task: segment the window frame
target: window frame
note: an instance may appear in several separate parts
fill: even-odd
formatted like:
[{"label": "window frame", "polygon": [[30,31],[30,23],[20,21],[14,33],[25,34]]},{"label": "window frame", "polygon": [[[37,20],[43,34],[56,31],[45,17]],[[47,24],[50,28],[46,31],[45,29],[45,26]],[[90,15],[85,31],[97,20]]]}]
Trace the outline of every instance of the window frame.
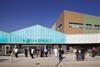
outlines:
[{"label": "window frame", "polygon": [[69,22],[69,28],[79,29],[83,29],[83,23],[79,23],[73,22]]},{"label": "window frame", "polygon": [[94,25],[94,29],[96,30],[100,30],[100,25]]},{"label": "window frame", "polygon": [[93,25],[91,24],[85,24],[85,29],[93,29]]}]

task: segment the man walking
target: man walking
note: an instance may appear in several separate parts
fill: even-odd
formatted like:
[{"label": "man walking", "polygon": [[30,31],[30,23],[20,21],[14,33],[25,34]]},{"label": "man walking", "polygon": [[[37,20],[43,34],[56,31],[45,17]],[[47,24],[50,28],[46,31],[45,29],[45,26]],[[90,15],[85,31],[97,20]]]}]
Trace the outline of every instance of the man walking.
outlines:
[{"label": "man walking", "polygon": [[28,51],[25,47],[25,57],[28,57]]},{"label": "man walking", "polygon": [[18,49],[16,48],[14,49],[15,55],[15,57],[18,58]]},{"label": "man walking", "polygon": [[59,50],[59,61],[60,63],[63,59],[64,51],[61,47]]},{"label": "man walking", "polygon": [[34,49],[32,47],[31,52],[31,56],[33,60],[34,57]]}]

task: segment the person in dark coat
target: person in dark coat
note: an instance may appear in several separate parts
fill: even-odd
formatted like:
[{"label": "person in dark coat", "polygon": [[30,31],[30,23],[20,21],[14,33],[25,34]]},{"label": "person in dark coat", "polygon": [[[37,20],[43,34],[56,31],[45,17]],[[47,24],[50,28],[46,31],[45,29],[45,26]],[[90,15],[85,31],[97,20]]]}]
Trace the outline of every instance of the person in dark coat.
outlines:
[{"label": "person in dark coat", "polygon": [[29,50],[25,49],[25,57],[28,57],[28,51]]},{"label": "person in dark coat", "polygon": [[79,60],[79,54],[80,56],[79,50],[78,48],[75,54],[76,54],[76,60]]},{"label": "person in dark coat", "polygon": [[61,47],[59,50],[59,61],[60,63],[63,59],[63,56],[64,52]]},{"label": "person in dark coat", "polygon": [[82,62],[85,58],[85,52],[84,48],[81,48],[81,54],[80,52],[81,58]]},{"label": "person in dark coat", "polygon": [[44,57],[44,49],[42,49],[41,48],[40,57]]},{"label": "person in dark coat", "polygon": [[29,48],[29,52],[31,58],[32,57],[31,48]]}]

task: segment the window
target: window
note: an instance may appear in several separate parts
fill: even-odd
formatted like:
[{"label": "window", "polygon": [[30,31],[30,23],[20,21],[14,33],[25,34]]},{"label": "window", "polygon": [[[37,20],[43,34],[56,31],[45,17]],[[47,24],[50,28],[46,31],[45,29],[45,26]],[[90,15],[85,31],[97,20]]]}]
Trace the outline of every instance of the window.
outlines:
[{"label": "window", "polygon": [[74,28],[81,29],[83,28],[83,24],[82,23],[78,23],[70,22],[69,25],[70,28]]},{"label": "window", "polygon": [[85,27],[87,29],[92,29],[92,24],[86,24]]},{"label": "window", "polygon": [[100,25],[94,25],[94,27],[96,30],[100,30]]},{"label": "window", "polygon": [[57,26],[58,31],[59,30],[62,29],[62,24],[61,24]]}]

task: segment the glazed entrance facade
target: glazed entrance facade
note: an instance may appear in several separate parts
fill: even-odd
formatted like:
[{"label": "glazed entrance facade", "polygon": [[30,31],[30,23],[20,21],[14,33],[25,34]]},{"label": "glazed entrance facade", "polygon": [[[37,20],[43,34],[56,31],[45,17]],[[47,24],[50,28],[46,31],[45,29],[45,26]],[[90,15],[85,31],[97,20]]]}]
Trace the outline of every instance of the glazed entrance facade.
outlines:
[{"label": "glazed entrance facade", "polygon": [[1,49],[0,47],[1,53],[2,55],[2,53],[7,54],[8,53],[7,50],[13,48],[17,47],[17,48],[21,49],[21,51],[25,48],[33,47],[36,48],[45,48],[43,49],[48,48],[54,48],[54,44],[61,44],[61,45],[65,43],[65,35],[64,34],[48,28],[38,25],[33,26],[29,27],[19,30],[9,33],[3,32],[1,30],[0,35],[0,45]]}]

